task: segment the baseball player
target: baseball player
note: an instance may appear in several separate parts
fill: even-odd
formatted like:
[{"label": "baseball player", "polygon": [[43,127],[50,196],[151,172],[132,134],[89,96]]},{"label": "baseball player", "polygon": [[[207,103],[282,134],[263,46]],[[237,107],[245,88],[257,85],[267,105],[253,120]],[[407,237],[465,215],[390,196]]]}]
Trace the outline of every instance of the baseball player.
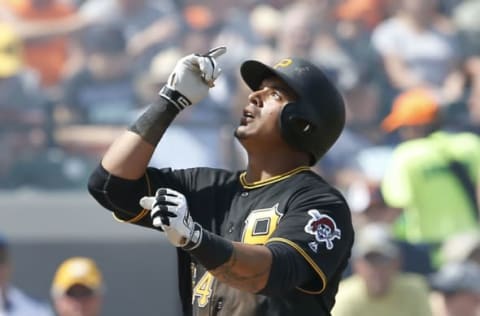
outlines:
[{"label": "baseball player", "polygon": [[204,55],[192,54],[179,60],[157,100],[111,146],[90,178],[89,191],[98,202],[123,221],[162,230],[170,242],[178,249],[179,283],[184,315],[330,315],[339,281],[349,258],[353,239],[350,211],[342,195],[310,169],[334,143],[343,129],[345,118],[344,103],[338,91],[319,69],[307,61],[299,58],[286,58],[271,67],[256,61],[245,61],[240,68],[243,79],[252,90],[245,105],[235,136],[248,152],[247,170],[235,172],[206,168],[196,168],[181,170],[147,168],[150,157],[165,131],[178,113],[203,99],[221,72],[216,59],[227,50],[220,46]]}]

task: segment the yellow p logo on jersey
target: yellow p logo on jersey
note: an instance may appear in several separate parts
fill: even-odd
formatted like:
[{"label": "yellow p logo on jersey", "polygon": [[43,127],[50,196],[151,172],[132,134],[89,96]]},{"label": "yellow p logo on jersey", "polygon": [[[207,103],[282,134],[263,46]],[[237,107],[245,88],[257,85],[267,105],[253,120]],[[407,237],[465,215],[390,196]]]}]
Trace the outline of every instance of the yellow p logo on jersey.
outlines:
[{"label": "yellow p logo on jersey", "polygon": [[258,244],[263,245],[267,241],[270,236],[276,229],[280,219],[283,214],[278,211],[278,203],[272,207],[263,209],[259,209],[251,211],[245,221],[245,224],[242,236],[242,242],[248,244]]},{"label": "yellow p logo on jersey", "polygon": [[293,63],[292,59],[288,58],[284,58],[286,59],[283,59],[274,66],[275,69],[280,67],[285,68],[283,67],[287,67]]}]

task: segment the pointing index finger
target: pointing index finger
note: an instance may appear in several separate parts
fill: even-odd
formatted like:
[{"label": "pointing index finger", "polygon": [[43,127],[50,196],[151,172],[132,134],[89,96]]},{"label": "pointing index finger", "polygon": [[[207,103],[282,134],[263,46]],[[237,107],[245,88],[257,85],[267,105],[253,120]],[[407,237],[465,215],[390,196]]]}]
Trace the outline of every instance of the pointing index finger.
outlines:
[{"label": "pointing index finger", "polygon": [[226,53],[227,49],[226,46],[220,46],[213,48],[206,54],[204,55],[206,56],[214,58],[216,58]]}]

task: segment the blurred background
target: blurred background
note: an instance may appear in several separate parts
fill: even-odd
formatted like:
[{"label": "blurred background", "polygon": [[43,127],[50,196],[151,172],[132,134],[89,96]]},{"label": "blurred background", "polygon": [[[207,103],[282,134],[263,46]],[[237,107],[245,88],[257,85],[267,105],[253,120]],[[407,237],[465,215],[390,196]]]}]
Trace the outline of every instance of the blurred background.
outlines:
[{"label": "blurred background", "polygon": [[[167,132],[151,162],[151,166],[181,168],[201,166],[243,170],[246,154],[232,136],[249,93],[239,75],[239,66],[245,59],[256,59],[271,64],[286,56],[304,56],[322,68],[341,90],[347,103],[347,125],[338,142],[314,169],[343,192],[349,201],[356,231],[372,231],[371,224],[379,225],[386,230],[401,254],[398,272],[414,274],[423,280],[428,291],[428,302],[434,315],[479,315],[480,289],[470,289],[472,312],[455,312],[441,287],[433,285],[431,276],[453,261],[480,261],[479,223],[480,129],[480,0],[276,0],[262,1],[204,0],[0,0],[0,232],[8,241],[12,269],[9,281],[31,296],[50,305],[50,287],[56,267],[66,258],[79,255],[94,258],[103,272],[106,285],[103,315],[176,315],[180,313],[176,293],[175,254],[159,233],[117,222],[88,196],[86,189],[87,178],[108,146],[141,112],[154,98],[179,59],[187,54],[207,51],[213,46],[226,45],[229,51],[219,59],[223,73],[207,99],[181,113]],[[361,274],[352,262],[344,278]],[[457,240],[466,234],[470,243]]]}]

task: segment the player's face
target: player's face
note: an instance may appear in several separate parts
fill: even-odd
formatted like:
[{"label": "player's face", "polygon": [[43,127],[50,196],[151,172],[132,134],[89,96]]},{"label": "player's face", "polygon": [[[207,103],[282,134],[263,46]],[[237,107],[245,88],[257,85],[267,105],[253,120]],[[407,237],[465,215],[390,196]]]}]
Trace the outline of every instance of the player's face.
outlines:
[{"label": "player's face", "polygon": [[258,144],[269,144],[273,145],[283,143],[280,133],[280,128],[278,122],[280,113],[285,105],[295,100],[296,98],[294,91],[289,88],[283,81],[276,77],[271,77],[264,80],[257,91],[253,91],[248,98],[248,105],[244,108],[240,123],[235,132],[235,135],[242,143],[254,141]]}]

